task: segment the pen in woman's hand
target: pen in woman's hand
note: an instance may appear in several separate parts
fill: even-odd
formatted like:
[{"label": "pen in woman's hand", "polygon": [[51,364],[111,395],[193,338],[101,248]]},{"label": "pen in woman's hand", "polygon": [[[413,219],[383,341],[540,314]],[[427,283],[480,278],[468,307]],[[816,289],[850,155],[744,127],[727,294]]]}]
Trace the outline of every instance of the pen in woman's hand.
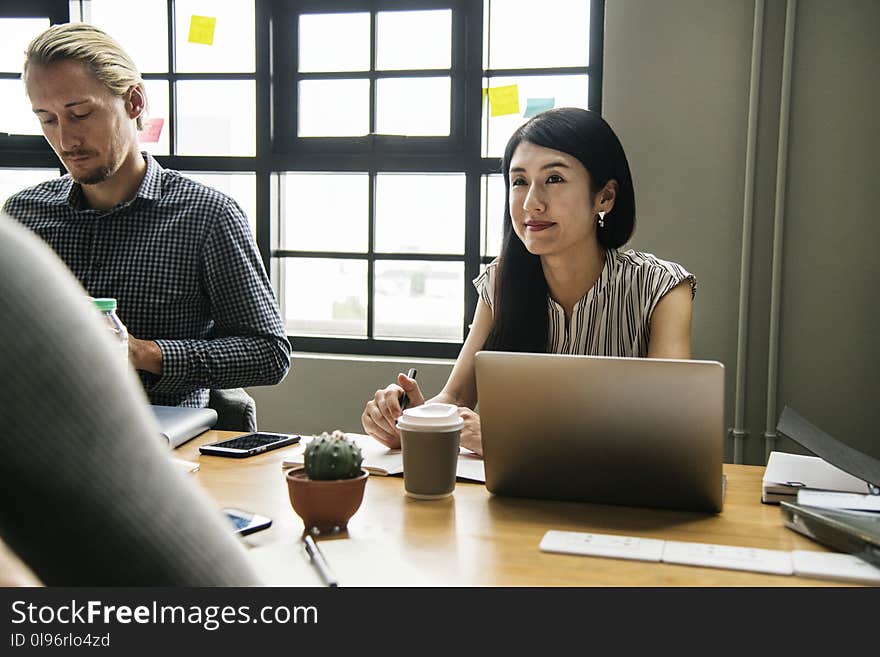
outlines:
[{"label": "pen in woman's hand", "polygon": [[[409,403],[409,396],[405,393],[400,396],[399,401],[401,412],[407,408]],[[410,368],[407,373],[407,377],[411,379],[415,379],[417,372],[416,368]]]}]

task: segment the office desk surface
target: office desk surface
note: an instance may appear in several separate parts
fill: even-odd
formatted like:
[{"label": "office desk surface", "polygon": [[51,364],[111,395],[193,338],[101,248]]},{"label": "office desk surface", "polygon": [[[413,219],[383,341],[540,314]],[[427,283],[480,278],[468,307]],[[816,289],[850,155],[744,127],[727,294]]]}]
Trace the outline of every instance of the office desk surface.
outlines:
[{"label": "office desk surface", "polygon": [[[458,482],[453,497],[439,501],[416,501],[404,496],[402,477],[369,477],[362,505],[349,524],[345,548],[362,561],[347,569],[344,584],[369,585],[381,582],[388,585],[593,586],[819,586],[833,583],[807,578],[613,559],[544,553],[538,547],[546,530],[581,531],[783,550],[801,549],[825,551],[822,546],[782,526],[779,507],[760,503],[763,466],[724,465],[727,486],[723,513],[716,515],[698,513],[497,497],[489,494],[483,485]],[[290,506],[281,460],[291,447],[244,459],[199,455],[198,446],[237,434],[211,431],[175,450],[176,457],[200,462],[200,470],[193,475],[220,507],[238,507],[273,518],[273,527],[244,538],[262,561],[261,572],[279,573],[269,584],[308,584],[309,570],[296,548],[304,525]]]}]

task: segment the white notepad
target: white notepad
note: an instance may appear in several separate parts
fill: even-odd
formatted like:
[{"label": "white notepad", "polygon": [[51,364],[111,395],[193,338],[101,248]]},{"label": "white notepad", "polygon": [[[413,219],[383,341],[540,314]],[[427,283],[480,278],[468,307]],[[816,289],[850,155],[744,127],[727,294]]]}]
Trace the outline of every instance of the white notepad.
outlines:
[{"label": "white notepad", "polygon": [[836,492],[831,491],[799,490],[797,496],[797,504],[807,506],[830,509],[839,509],[869,511],[880,511],[880,495]]}]

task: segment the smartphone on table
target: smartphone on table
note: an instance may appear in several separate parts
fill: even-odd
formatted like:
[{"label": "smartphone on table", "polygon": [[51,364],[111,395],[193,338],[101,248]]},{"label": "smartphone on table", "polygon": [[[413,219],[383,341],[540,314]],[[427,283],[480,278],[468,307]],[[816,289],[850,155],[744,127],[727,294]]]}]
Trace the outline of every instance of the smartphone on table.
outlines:
[{"label": "smartphone on table", "polygon": [[297,435],[262,432],[255,432],[224,440],[199,446],[199,451],[203,454],[239,458],[251,456],[274,449],[297,443],[301,440],[301,436]]},{"label": "smartphone on table", "polygon": [[231,523],[236,534],[241,535],[247,535],[269,527],[273,523],[270,518],[240,509],[232,508],[225,508],[221,510]]}]

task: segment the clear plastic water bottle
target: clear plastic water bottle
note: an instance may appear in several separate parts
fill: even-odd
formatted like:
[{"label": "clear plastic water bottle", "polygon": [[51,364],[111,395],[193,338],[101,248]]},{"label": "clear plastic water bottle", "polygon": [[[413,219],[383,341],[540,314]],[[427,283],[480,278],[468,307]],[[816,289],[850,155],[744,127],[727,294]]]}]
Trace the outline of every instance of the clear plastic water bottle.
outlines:
[{"label": "clear plastic water bottle", "polygon": [[106,323],[107,327],[112,333],[114,341],[118,346],[120,357],[127,367],[128,364],[129,351],[128,346],[128,334],[125,326],[118,317],[116,313],[117,303],[116,299],[112,298],[94,298],[93,302],[102,315]]}]

